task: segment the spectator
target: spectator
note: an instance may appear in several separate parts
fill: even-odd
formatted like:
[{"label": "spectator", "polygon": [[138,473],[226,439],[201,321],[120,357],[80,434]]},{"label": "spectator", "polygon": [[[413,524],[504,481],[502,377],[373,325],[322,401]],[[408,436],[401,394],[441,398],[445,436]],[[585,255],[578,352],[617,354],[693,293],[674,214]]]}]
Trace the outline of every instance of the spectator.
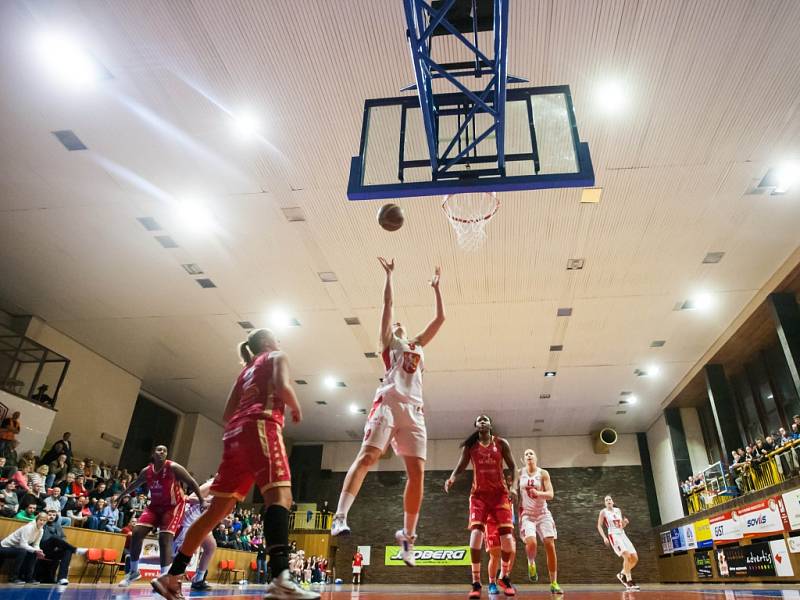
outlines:
[{"label": "spectator", "polygon": [[72,448],[70,439],[71,435],[70,432],[65,432],[60,440],[56,441],[51,447],[49,451],[43,456],[42,461],[46,463],[49,463],[55,460],[61,453],[66,455],[68,464],[71,464],[72,458]]},{"label": "spectator", "polygon": [[116,533],[121,532],[121,528],[119,527],[120,515],[118,508],[116,499],[112,498],[102,511],[101,515],[104,520],[104,530]]},{"label": "spectator", "polygon": [[77,475],[74,481],[69,485],[67,489],[67,493],[72,496],[79,497],[88,497],[89,493],[84,486],[84,477],[80,475]]},{"label": "spectator", "polygon": [[75,476],[84,476],[85,462],[83,461],[78,461],[77,463],[73,463],[71,470],[71,472],[75,474]]},{"label": "spectator", "polygon": [[28,479],[29,487],[35,483],[39,483],[40,488],[45,489],[46,485],[47,476],[49,472],[49,468],[48,465],[42,464],[34,471],[28,473]]},{"label": "spectator", "polygon": [[130,504],[131,498],[130,496],[125,496],[118,500],[118,508],[120,515],[120,520],[119,524],[124,528],[128,524],[132,518],[133,512]]},{"label": "spectator", "polygon": [[44,500],[44,509],[49,515],[51,511],[56,511],[59,515],[59,522],[61,526],[71,526],[71,521],[68,517],[60,516],[63,509],[64,503],[62,500],[60,488],[55,487],[48,490],[48,494]]},{"label": "spectator", "polygon": [[40,548],[40,544],[43,534],[43,528],[48,519],[47,513],[41,513],[31,521],[20,527],[0,542],[0,558],[15,558],[15,566],[14,583],[18,584],[27,583],[39,583],[33,580],[33,574],[37,559],[44,558],[44,554]]},{"label": "spectator", "polygon": [[17,493],[17,484],[13,481],[9,481],[6,487],[3,491],[0,491],[0,516],[10,518],[14,518],[19,511],[19,499]]},{"label": "spectator", "polygon": [[67,455],[62,453],[56,459],[49,463],[49,472],[46,479],[45,487],[51,487],[57,481],[61,481],[65,479],[69,471],[69,466],[67,462]]},{"label": "spectator", "polygon": [[0,424],[0,452],[5,452],[6,447],[16,440],[16,437],[19,433],[21,428],[20,421],[20,412],[16,411],[10,417],[6,417]]},{"label": "spectator", "polygon": [[73,526],[78,527],[83,527],[86,522],[91,515],[91,513],[88,507],[88,497],[84,496],[81,496],[76,498],[68,500],[67,505],[64,509],[63,514],[71,519]]},{"label": "spectator", "polygon": [[32,471],[32,467],[25,461],[20,461],[18,470],[13,473],[11,480],[17,483],[18,493],[23,492],[27,493],[30,489],[28,485],[28,473]]},{"label": "spectator", "polygon": [[49,386],[45,384],[41,384],[43,385],[38,386],[36,393],[32,395],[32,399],[41,403],[48,405],[52,407],[54,404],[54,399],[46,393]]},{"label": "spectator", "polygon": [[772,452],[776,449],[775,441],[772,435],[767,435],[764,442],[764,450],[767,455]]},{"label": "spectator", "polygon": [[147,505],[147,496],[144,494],[140,494],[136,497],[131,499],[131,508],[133,509],[134,515],[138,517],[143,511]]},{"label": "spectator", "polygon": [[260,584],[267,583],[267,553],[266,544],[262,542],[264,541],[259,539],[260,542],[257,546],[256,550],[257,554],[256,559],[258,573],[257,576],[257,582]]},{"label": "spectator", "polygon": [[44,506],[44,499],[46,496],[45,492],[40,487],[39,483],[34,483],[31,487],[29,491],[24,494],[20,500],[21,506],[27,506],[34,503],[37,507],[37,513],[43,510]]},{"label": "spectator", "polygon": [[220,523],[217,527],[213,532],[213,536],[216,542],[218,547],[223,548],[229,548],[228,544],[226,532],[226,528],[224,523]]},{"label": "spectator", "polygon": [[0,456],[6,457],[6,467],[17,469],[19,461],[17,451],[19,441],[15,440],[6,446],[4,450],[0,451]]},{"label": "spectator", "polygon": [[103,481],[98,481],[94,488],[89,494],[89,498],[97,500],[102,499],[106,499],[109,495],[106,489],[106,485]]},{"label": "spectator", "polygon": [[25,510],[20,510],[15,517],[16,519],[29,522],[36,520],[37,516],[37,506],[35,503],[31,503],[25,506]]},{"label": "spectator", "polygon": [[68,578],[68,573],[71,560],[74,553],[84,554],[87,549],[78,549],[67,542],[60,520],[59,512],[52,510],[47,510],[48,520],[43,529],[43,533],[41,541],[41,548],[46,558],[50,560],[58,563],[57,583],[60,585],[66,585],[69,583]]},{"label": "spectator", "polygon": [[781,427],[778,431],[777,441],[778,445],[783,446],[787,444],[791,443],[792,439],[785,429],[785,428]]},{"label": "spectator", "polygon": [[800,427],[797,423],[793,422],[791,425],[791,436],[792,440],[795,440],[800,439]]}]

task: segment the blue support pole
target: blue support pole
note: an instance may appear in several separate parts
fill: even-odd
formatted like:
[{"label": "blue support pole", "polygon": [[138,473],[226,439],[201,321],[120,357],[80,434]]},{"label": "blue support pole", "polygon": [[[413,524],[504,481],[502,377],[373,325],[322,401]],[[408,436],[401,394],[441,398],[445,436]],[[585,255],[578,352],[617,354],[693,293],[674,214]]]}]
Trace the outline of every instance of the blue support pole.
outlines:
[{"label": "blue support pole", "polygon": [[495,93],[496,129],[496,142],[498,169],[501,175],[505,175],[505,150],[504,145],[505,123],[506,93],[507,58],[508,24],[508,0],[494,0],[494,40],[496,68],[497,75]]}]

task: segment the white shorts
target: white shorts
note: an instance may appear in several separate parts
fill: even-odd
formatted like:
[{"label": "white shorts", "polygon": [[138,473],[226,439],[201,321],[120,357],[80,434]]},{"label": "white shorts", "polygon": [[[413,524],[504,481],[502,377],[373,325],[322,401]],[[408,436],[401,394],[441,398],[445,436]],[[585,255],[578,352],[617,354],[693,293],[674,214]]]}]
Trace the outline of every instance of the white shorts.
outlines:
[{"label": "white shorts", "polygon": [[353,566],[352,569],[353,574],[356,575],[356,574],[360,574],[361,572],[362,567],[360,566]]},{"label": "white shorts", "polygon": [[397,455],[416,457],[426,459],[427,436],[423,408],[420,404],[409,402],[406,397],[391,390],[375,399],[364,429],[365,433],[362,445],[380,448],[384,453],[390,442]]},{"label": "white shorts", "polygon": [[523,514],[520,520],[520,536],[523,541],[529,537],[534,537],[538,535],[539,539],[543,541],[546,538],[550,538],[557,539],[557,530],[551,513],[548,511],[540,515],[534,516]]},{"label": "white shorts", "polygon": [[612,548],[616,554],[616,555],[621,557],[625,552],[632,553],[637,553],[632,543],[624,532],[620,533],[608,534],[608,538]]}]

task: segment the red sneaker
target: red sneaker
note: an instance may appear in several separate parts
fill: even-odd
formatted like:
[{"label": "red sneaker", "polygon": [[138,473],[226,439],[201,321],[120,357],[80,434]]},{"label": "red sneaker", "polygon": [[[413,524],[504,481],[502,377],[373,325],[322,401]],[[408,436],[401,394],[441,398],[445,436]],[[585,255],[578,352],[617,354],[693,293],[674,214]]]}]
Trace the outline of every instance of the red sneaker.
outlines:
[{"label": "red sneaker", "polygon": [[516,591],[513,585],[510,581],[509,575],[498,580],[498,585],[503,591],[506,596],[516,596]]},{"label": "red sneaker", "polygon": [[472,585],[472,590],[469,592],[468,597],[471,600],[476,600],[480,599],[481,595],[481,589],[482,587],[480,583],[474,582]]}]

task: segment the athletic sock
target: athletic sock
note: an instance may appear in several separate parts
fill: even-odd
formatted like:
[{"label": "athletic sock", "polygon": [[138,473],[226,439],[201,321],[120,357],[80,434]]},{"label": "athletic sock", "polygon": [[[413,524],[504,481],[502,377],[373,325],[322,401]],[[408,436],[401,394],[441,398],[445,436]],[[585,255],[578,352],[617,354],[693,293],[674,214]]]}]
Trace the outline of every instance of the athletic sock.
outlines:
[{"label": "athletic sock", "polygon": [[289,511],[284,507],[273,503],[266,511],[264,518],[264,538],[269,540],[270,546],[268,550],[272,572],[276,577],[289,568],[288,559],[289,517]]},{"label": "athletic sock", "polygon": [[202,571],[198,570],[192,579],[193,582],[198,583],[199,583],[203,581],[205,577],[206,571]]},{"label": "athletic sock", "polygon": [[340,495],[339,502],[337,508],[337,515],[343,515],[346,517],[355,499],[355,495],[344,491]]},{"label": "athletic sock", "polygon": [[165,566],[161,566],[160,569],[160,574],[163,575],[169,572],[171,565],[167,565]]},{"label": "athletic sock", "polygon": [[418,521],[419,517],[419,513],[412,513],[404,512],[404,531],[407,537],[411,539],[415,538],[416,532],[416,528]]},{"label": "athletic sock", "polygon": [[472,579],[472,583],[480,583],[480,579],[481,563],[471,563]]},{"label": "athletic sock", "polygon": [[139,561],[137,560],[131,560],[130,563],[130,569],[129,573],[134,573],[139,571]]},{"label": "athletic sock", "polygon": [[169,570],[169,575],[183,575],[188,565],[191,560],[191,556],[187,556],[182,552],[179,551],[175,556]]}]

